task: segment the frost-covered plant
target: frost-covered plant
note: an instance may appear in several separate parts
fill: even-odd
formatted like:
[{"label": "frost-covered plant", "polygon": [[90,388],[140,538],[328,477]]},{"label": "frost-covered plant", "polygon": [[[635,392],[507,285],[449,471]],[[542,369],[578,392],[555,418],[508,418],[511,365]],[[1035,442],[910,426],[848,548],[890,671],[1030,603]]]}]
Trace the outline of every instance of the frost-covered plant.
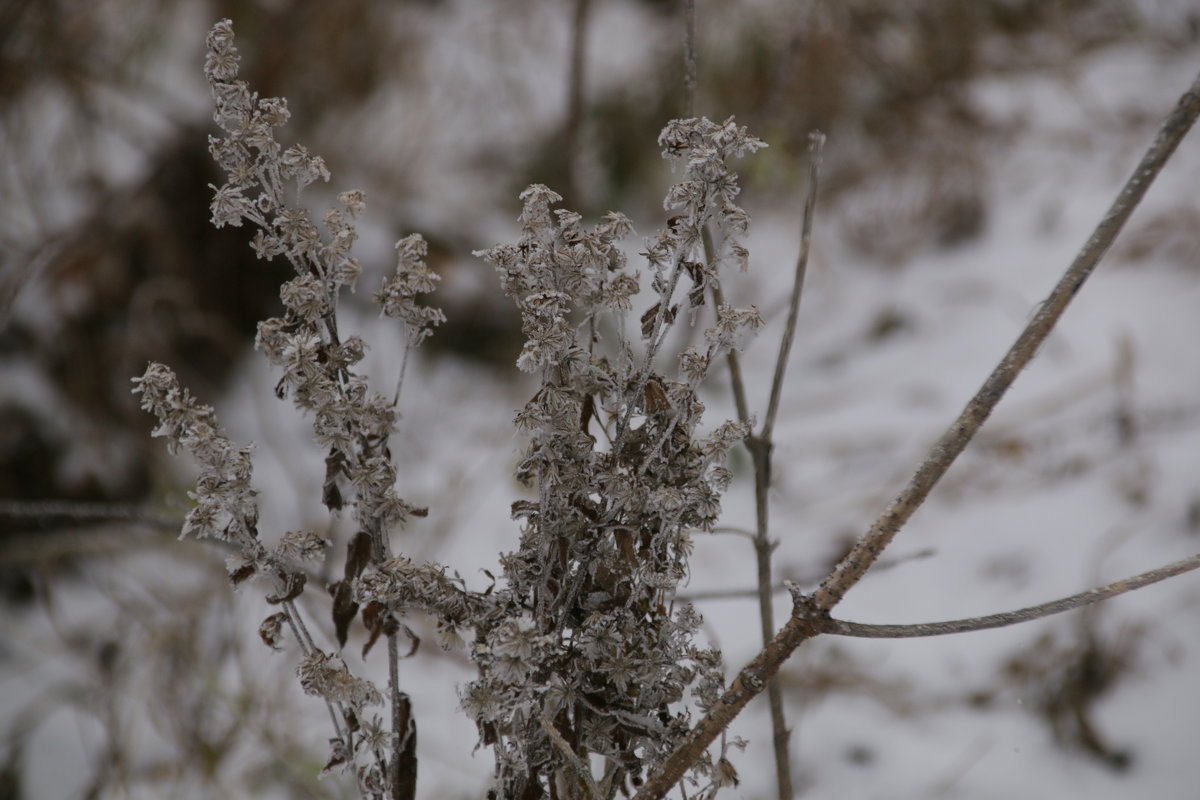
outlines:
[{"label": "frost-covered plant", "polygon": [[[289,118],[285,99],[258,97],[238,76],[238,59],[229,20],[218,23],[209,35],[205,71],[215,104],[214,119],[226,136],[209,138],[210,151],[228,178],[215,192],[211,207],[214,226],[240,226],[247,220],[258,228],[251,244],[260,258],[286,257],[297,274],[280,288],[285,315],[260,322],[256,345],[282,374],[275,391],[312,415],[315,439],[325,452],[324,504],[334,513],[343,507],[349,489],[359,530],[351,542],[344,579],[331,587],[337,638],[342,645],[359,607],[353,599],[355,581],[368,566],[392,557],[388,530],[423,510],[412,508],[395,492],[396,473],[387,444],[396,416],[393,400],[372,392],[353,366],[362,359],[367,345],[358,336],[341,337],[336,314],[339,291],[355,284],[362,266],[349,254],[356,235],[353,219],[365,206],[361,191],[339,194],[343,209],[331,209],[323,216],[324,236],[298,200],[304,187],[330,176],[322,160],[296,145],[283,149],[273,132]],[[203,468],[182,534],[218,538],[237,546],[228,571],[235,585],[255,576],[272,582],[268,600],[283,608],[263,622],[260,632],[267,645],[276,646],[286,622],[305,655],[297,671],[304,690],[329,702],[336,730],[328,766],[353,765],[365,796],[382,797],[385,787],[398,785],[409,772],[415,779],[415,743],[408,698],[396,686],[396,638],[401,625],[379,605],[361,609],[372,640],[386,634],[391,668],[392,733],[383,735],[380,718],[364,719],[364,707],[381,703],[380,692],[366,680],[352,676],[341,658],[316,647],[293,602],[306,588],[305,572],[293,566],[298,557],[322,557],[328,544],[311,532],[288,533],[272,548],[259,540],[249,449],[238,449],[222,434],[210,407],[196,403],[167,367],[153,363],[136,383],[144,407],[160,419],[155,435],[167,437],[170,449],[191,451]],[[440,311],[418,305],[417,296],[431,290],[437,278],[424,264],[425,243],[418,235],[398,242],[398,266],[376,296],[385,314],[401,321],[407,329],[406,347],[417,345],[442,318]]]},{"label": "frost-covered plant", "polygon": [[[718,275],[719,260],[706,261],[701,232],[710,224],[726,235],[727,251],[741,259],[745,252],[734,236],[745,231],[747,215],[734,203],[739,185],[726,160],[764,146],[731,121],[673,120],[660,136],[664,156],[685,165],[683,179],[669,190],[664,206],[677,215],[646,246],[656,301],[641,317],[640,334],[646,345],[637,352],[626,335],[626,315],[639,281],[615,243],[631,230],[627,218],[611,212],[589,231],[576,213],[550,208],[562,198],[540,184],[522,192],[521,239],[479,253],[500,272],[502,286],[520,310],[527,338],[517,366],[540,376],[540,388],[515,418],[530,440],[518,466],[518,478],[537,493],[537,500],[515,502],[512,515],[525,523],[519,550],[502,558],[506,587],[493,595],[498,618],[472,648],[482,675],[463,690],[464,707],[478,722],[484,743],[494,743],[501,794],[506,797],[539,796],[552,785],[558,796],[611,796],[627,783],[638,787],[645,770],[658,764],[690,727],[681,701],[690,687],[701,709],[710,705],[723,682],[718,653],[698,647],[692,639],[700,619],[690,606],[674,609],[674,593],[686,574],[691,530],[709,530],[719,515],[719,496],[730,481],[725,455],[747,434],[747,426],[727,421],[703,439],[696,432],[704,408],[695,391],[713,361],[733,347],[742,332],[762,324],[756,310],[721,307],[702,347],[680,353],[675,381],[657,371],[654,358],[681,311],[674,298],[681,281],[690,283],[687,304],[701,307]],[[606,767],[595,783],[587,766],[591,755],[603,756]],[[712,763],[702,761],[695,770],[708,780]]]},{"label": "frost-covered plant", "polygon": [[[328,703],[336,731],[327,768],[353,769],[364,797],[413,797],[416,776],[415,727],[410,701],[397,684],[399,617],[413,608],[434,615],[447,647],[468,637],[479,676],[462,689],[462,704],[497,757],[494,797],[609,797],[629,792],[679,744],[689,728],[688,702],[709,709],[724,685],[720,655],[694,640],[701,619],[691,606],[675,607],[674,593],[686,575],[691,531],[711,529],[729,476],[726,453],[749,432],[746,423],[726,422],[702,437],[697,389],[713,363],[762,323],[756,310],[719,306],[700,346],[687,348],[665,375],[659,352],[676,321],[694,321],[728,260],[745,267],[747,215],[735,202],[740,187],[727,161],[765,146],[732,121],[674,120],[661,133],[663,155],[684,169],[664,201],[673,217],[645,246],[655,300],[631,336],[627,319],[641,282],[618,245],[633,229],[627,217],[611,212],[589,230],[575,212],[552,208],[562,198],[540,184],[522,192],[521,239],[480,252],[520,311],[527,340],[516,366],[540,377],[540,388],[515,419],[528,438],[517,476],[537,497],[512,504],[523,531],[517,551],[501,556],[503,582],[485,592],[471,592],[442,565],[418,565],[392,551],[389,533],[411,516],[425,514],[400,497],[388,439],[396,419],[395,400],[372,391],[356,369],[367,344],[338,330],[337,303],[341,288],[354,285],[362,269],[351,253],[363,193],[344,191],[319,228],[298,200],[305,186],[330,177],[323,161],[296,144],[284,149],[273,131],[289,119],[285,100],[259,97],[239,78],[232,26],[226,19],[210,32],[205,68],[223,137],[210,137],[210,152],[228,176],[211,203],[215,226],[255,224],[252,247],[261,258],[286,257],[297,274],[280,288],[286,314],[260,323],[256,345],[282,374],[275,390],[309,414],[326,463],[323,502],[334,515],[350,504],[359,530],[350,540],[342,579],[329,587],[337,645],[344,646],[352,622],[361,616],[370,647],[383,635],[389,644],[391,731],[366,708],[384,701],[379,690],[313,641],[294,601],[307,587],[301,560],[325,557],[329,543],[309,531],[289,532],[269,547],[259,536],[249,448],[237,448],[222,432],[210,407],[198,403],[162,364],[151,364],[135,386],[171,451],[190,451],[203,468],[182,534],[220,539],[236,546],[228,571],[234,585],[253,578],[268,583],[268,601],[281,607],[259,627],[264,642],[275,648],[288,628],[304,655],[297,670],[302,689]],[[424,263],[425,242],[415,234],[398,242],[398,267],[374,298],[407,329],[404,359],[444,318],[416,301],[438,281]],[[692,782],[710,796],[734,774],[722,747],[716,762],[702,757],[692,769]],[[719,237],[714,256],[703,243],[706,229]],[[593,775],[593,755],[604,765]]]}]

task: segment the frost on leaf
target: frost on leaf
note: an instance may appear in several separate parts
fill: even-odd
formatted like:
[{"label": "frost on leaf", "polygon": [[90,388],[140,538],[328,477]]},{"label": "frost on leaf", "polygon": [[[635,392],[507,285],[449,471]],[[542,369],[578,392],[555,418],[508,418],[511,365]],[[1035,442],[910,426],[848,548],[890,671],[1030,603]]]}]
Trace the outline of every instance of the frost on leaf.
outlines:
[{"label": "frost on leaf", "polygon": [[296,669],[301,685],[306,694],[322,698],[332,702],[344,702],[357,711],[367,705],[374,705],[382,703],[382,697],[371,682],[351,675],[342,658],[316,650],[304,659]]}]

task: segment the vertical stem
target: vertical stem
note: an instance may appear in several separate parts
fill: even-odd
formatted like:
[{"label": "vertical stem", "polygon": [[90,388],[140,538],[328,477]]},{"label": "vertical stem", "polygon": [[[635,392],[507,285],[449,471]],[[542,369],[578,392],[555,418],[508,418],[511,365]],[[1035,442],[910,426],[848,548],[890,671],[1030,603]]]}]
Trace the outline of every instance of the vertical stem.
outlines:
[{"label": "vertical stem", "polygon": [[567,90],[567,110],[563,134],[564,194],[573,205],[579,206],[579,198],[577,194],[576,175],[579,145],[579,134],[583,112],[583,90],[586,52],[586,35],[590,0],[576,0],[572,22],[572,39]]},{"label": "vertical stem", "polygon": [[[745,443],[751,455],[755,478],[756,531],[754,538],[760,620],[764,646],[771,642],[775,629],[772,599],[771,556],[775,546],[769,538],[769,492],[771,481],[772,434],[781,396],[783,380],[795,333],[809,253],[817,190],[821,148],[824,141],[824,134],[814,133],[810,138],[810,175],[801,228],[801,238],[787,320],[776,362],[766,417],[759,433],[748,437]],[[793,796],[789,748],[790,732],[787,727],[781,688],[777,676],[772,675],[766,684],[772,725],[778,796],[781,800],[790,800]],[[739,419],[749,424],[749,416],[739,358],[733,350],[727,356]],[[712,290],[715,304],[724,303],[719,285],[714,283]],[[707,234],[703,240],[707,251],[713,249]]]},{"label": "vertical stem", "polygon": [[411,701],[408,695],[399,689],[398,654],[397,631],[387,636],[389,663],[389,677],[392,713],[392,755],[389,764],[389,784],[391,792],[391,800],[414,800],[417,774],[416,741],[416,730],[412,715]]},{"label": "vertical stem", "polygon": [[[756,530],[753,540],[756,558],[757,592],[761,628],[764,646],[771,640],[775,629],[772,600],[772,583],[771,558],[774,547],[769,538],[769,490],[771,478],[771,462],[772,442],[760,434],[752,434],[743,442],[751,456],[755,481]],[[766,686],[772,724],[772,738],[776,770],[778,797],[782,800],[791,800],[792,795],[789,743],[790,733],[787,728],[781,688],[776,678],[772,677]],[[726,356],[739,420],[747,425],[751,423],[743,376],[737,351],[730,350]],[[714,303],[718,307],[724,304],[724,296],[719,284],[714,282],[711,287]],[[712,245],[706,229],[704,239],[705,250],[711,253]]]},{"label": "vertical stem", "polygon": [[[759,609],[761,629],[764,647],[771,641],[775,630],[771,588],[772,584],[771,558],[774,547],[768,536],[769,489],[771,478],[771,456],[774,445],[767,439],[752,435],[746,442],[754,463],[755,483],[756,529],[754,544],[756,557]],[[772,727],[778,796],[780,800],[790,800],[793,796],[789,746],[790,732],[787,727],[780,684],[777,676],[772,675],[766,684]]]},{"label": "vertical stem", "polygon": [[694,100],[697,81],[697,65],[695,39],[695,0],[684,0],[685,34],[684,67],[684,118],[694,118]]}]

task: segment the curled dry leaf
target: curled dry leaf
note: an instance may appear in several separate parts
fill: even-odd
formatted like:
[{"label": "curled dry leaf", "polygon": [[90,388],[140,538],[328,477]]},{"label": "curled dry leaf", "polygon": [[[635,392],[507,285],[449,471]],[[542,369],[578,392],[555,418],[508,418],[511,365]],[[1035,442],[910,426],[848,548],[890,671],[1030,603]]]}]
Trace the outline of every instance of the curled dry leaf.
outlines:
[{"label": "curled dry leaf", "polygon": [[273,649],[280,649],[281,645],[282,631],[283,625],[286,621],[287,616],[285,612],[277,612],[264,619],[259,628],[259,634],[264,644]]},{"label": "curled dry leaf", "polygon": [[279,591],[265,597],[268,603],[275,605],[294,600],[303,592],[307,581],[307,576],[302,573],[282,570],[278,576],[282,585]]},{"label": "curled dry leaf", "polygon": [[339,648],[344,647],[346,643],[350,626],[357,613],[359,606],[353,599],[353,588],[351,582],[346,580],[337,582],[330,587],[332,598],[332,617]]}]

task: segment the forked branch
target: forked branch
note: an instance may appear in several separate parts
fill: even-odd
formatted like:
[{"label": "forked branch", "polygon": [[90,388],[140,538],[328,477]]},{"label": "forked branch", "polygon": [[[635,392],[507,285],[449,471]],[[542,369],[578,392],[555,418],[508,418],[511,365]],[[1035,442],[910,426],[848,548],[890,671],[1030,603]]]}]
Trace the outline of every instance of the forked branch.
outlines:
[{"label": "forked branch", "polygon": [[636,796],[636,800],[661,799],[739,713],[764,687],[801,643],[823,632],[819,620],[861,579],[973,437],[1022,369],[1029,363],[1070,302],[1092,272],[1200,112],[1200,78],[1199,74],[1162,126],[1155,139],[1109,209],[1057,285],[984,384],[934,446],[909,483],[806,602],[815,613],[793,615],[764,648],[735,678],[728,689],[646,782]]},{"label": "forked branch", "polygon": [[1034,317],[959,416],[936,443],[907,486],[840,562],[814,595],[813,602],[817,608],[828,611],[859,581],[971,440],[1019,374],[1032,359],[1082,285],[1087,280],[1200,112],[1200,75],[1188,88],[1106,214],[1047,299],[1040,304]]}]

